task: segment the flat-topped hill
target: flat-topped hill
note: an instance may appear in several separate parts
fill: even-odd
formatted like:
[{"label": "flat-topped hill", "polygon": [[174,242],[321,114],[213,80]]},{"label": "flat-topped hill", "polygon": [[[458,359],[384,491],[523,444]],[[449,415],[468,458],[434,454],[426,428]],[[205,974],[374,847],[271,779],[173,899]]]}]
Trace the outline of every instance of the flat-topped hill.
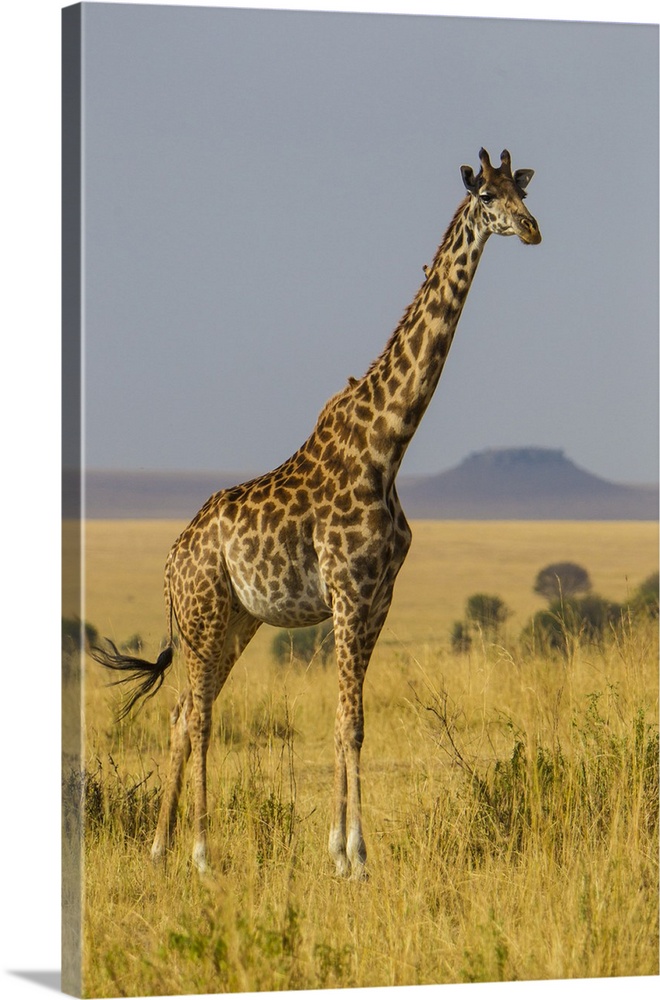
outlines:
[{"label": "flat-topped hill", "polygon": [[575,465],[561,450],[532,447],[493,449],[471,454],[456,467],[436,475],[401,480],[399,492],[407,513],[415,518],[490,519],[650,520],[658,517],[658,486],[623,485],[607,481]]},{"label": "flat-topped hill", "polygon": [[[658,516],[658,486],[622,485],[607,481],[575,465],[561,450],[528,447],[493,449],[471,454],[456,467],[432,476],[398,478],[398,490],[408,518],[484,520],[655,520]],[[86,510],[88,518],[191,518],[213,492],[251,478],[250,473],[103,471],[91,470],[86,476]],[[74,516],[71,500],[70,478],[64,477],[64,517]]]}]

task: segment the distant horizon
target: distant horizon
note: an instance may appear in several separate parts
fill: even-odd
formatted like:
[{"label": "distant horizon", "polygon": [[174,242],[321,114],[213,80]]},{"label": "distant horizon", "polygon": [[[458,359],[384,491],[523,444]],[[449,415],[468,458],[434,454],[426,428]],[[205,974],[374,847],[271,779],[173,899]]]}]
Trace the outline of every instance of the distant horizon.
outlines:
[{"label": "distant horizon", "polygon": [[[567,448],[535,445],[492,446],[468,452],[463,457],[453,464],[427,471],[401,471],[396,480],[419,480],[435,477],[459,467],[472,458],[494,453],[535,452],[559,455],[567,462],[597,478],[616,485],[639,487],[655,487],[659,485],[659,480],[618,480],[603,476],[572,458]],[[272,470],[275,466],[268,468],[242,468],[220,465],[204,467],[171,467],[124,466],[114,465],[112,466],[90,466],[85,469],[85,473],[124,474],[208,476],[217,475],[224,479],[232,476],[245,478],[257,477]]]},{"label": "distant horizon", "polygon": [[[396,477],[399,496],[408,520],[604,520],[657,521],[660,503],[658,483],[619,482],[605,479],[574,463],[561,449],[526,447],[487,449],[469,454],[455,466],[426,475],[404,474]],[[63,507],[66,517],[78,515],[88,519],[180,517],[188,521],[214,494],[268,474],[270,470],[92,469],[86,471],[82,506],[78,506],[76,473],[65,473],[63,479]]]}]

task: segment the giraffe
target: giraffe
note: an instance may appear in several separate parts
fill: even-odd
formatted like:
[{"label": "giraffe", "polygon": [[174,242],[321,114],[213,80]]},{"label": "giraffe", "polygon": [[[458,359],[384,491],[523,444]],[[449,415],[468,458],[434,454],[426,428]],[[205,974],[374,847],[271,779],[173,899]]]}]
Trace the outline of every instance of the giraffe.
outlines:
[{"label": "giraffe", "polygon": [[151,853],[154,862],[163,858],[172,843],[185,765],[192,755],[194,807],[193,863],[201,873],[209,868],[206,766],[213,706],[233,666],[262,623],[293,629],[333,618],[338,678],[338,701],[334,732],[335,768],[328,847],[338,875],[366,879],[366,848],[362,828],[360,758],[364,735],[363,686],[368,663],[390,607],[395,581],[413,537],[396,492],[395,478],[408,445],[437,386],[480,257],[490,234],[515,235],[526,245],[541,243],[540,227],[522,202],[533,170],[511,170],[510,152],[504,150],[497,168],[482,147],[479,172],[462,165],[461,174],[466,191],[418,291],[383,350],[361,379],[354,378],[325,405],[309,438],[286,462],[267,474],[212,495],[174,543],[166,560],[164,589],[169,642],[154,663],[120,653],[109,639],[109,647],[92,649],[93,657],[108,668],[125,672],[116,683],[139,681],[121,715],[127,714],[140,698],[155,695],[173,658],[173,619],[178,629],[189,680],[171,715],[170,765]]}]

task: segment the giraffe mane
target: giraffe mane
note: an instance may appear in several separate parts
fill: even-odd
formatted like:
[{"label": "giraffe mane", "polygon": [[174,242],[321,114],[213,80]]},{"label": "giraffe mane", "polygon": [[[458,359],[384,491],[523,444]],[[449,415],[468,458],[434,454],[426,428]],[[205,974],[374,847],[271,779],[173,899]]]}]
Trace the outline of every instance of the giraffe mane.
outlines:
[{"label": "giraffe mane", "polygon": [[[366,373],[368,376],[379,365],[383,357],[388,354],[401,331],[406,328],[417,300],[417,294],[407,307],[380,355],[372,362]],[[449,244],[456,222],[463,212],[469,200],[469,194],[461,202],[455,212],[444,234],[433,260],[433,264],[425,271],[430,274],[439,257],[445,250]]]},{"label": "giraffe mane", "polygon": [[338,402],[352,390],[359,380],[355,380],[352,376],[348,378],[347,383],[342,389],[328,399],[322,408],[318,417],[317,424],[335,407]]}]

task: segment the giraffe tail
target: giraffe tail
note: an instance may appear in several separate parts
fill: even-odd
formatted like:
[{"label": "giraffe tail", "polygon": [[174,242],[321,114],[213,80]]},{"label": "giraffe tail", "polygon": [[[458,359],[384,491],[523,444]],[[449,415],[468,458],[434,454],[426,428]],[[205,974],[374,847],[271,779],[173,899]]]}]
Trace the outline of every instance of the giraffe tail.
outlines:
[{"label": "giraffe tail", "polygon": [[94,660],[109,669],[126,673],[111,684],[112,685],[141,681],[122,707],[117,717],[118,721],[126,717],[141,698],[152,698],[162,686],[166,672],[173,660],[173,644],[168,645],[160,654],[155,663],[134,656],[122,654],[110,639],[105,639],[111,650],[91,646],[89,652]]},{"label": "giraffe tail", "polygon": [[88,648],[88,652],[95,661],[108,669],[125,673],[110,684],[114,685],[135,682],[140,682],[122,706],[117,717],[117,721],[124,719],[140,699],[148,700],[156,694],[162,685],[166,673],[172,662],[174,653],[173,624],[173,611],[171,589],[171,565],[175,546],[168,555],[165,568],[164,589],[166,616],[168,628],[167,644],[154,663],[138,657],[121,653],[111,639],[104,639],[111,649],[104,649],[94,646]]}]

